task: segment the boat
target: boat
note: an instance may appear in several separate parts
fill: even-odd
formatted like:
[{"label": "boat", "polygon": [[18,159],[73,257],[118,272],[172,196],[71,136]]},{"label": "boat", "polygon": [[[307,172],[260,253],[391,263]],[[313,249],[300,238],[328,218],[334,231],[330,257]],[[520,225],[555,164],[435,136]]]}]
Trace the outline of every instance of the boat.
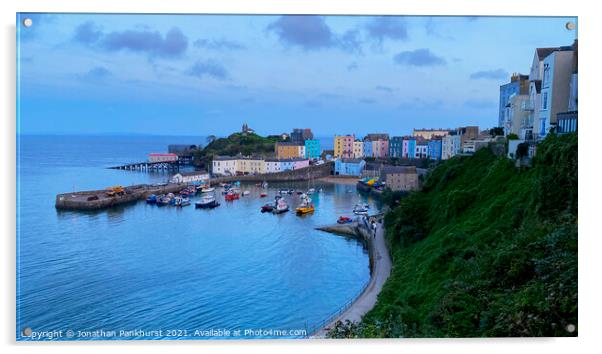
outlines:
[{"label": "boat", "polygon": [[309,188],[307,192],[308,195],[314,194],[315,193],[315,189],[313,188]]},{"label": "boat", "polygon": [[278,214],[284,213],[288,211],[289,211],[289,207],[285,200],[281,198],[277,201],[276,205],[272,211],[273,213]]},{"label": "boat", "polygon": [[263,181],[261,185],[262,188],[267,189],[268,187],[268,183],[267,181]]},{"label": "boat", "polygon": [[268,203],[264,205],[263,205],[260,210],[263,213],[268,212],[272,212],[274,209],[274,203]]},{"label": "boat", "polygon": [[267,197],[268,194],[264,192],[263,192],[261,193],[260,194],[261,199],[262,198]]},{"label": "boat", "polygon": [[339,224],[345,224],[352,223],[352,219],[348,217],[342,216],[337,220],[338,225]]},{"label": "boat", "polygon": [[302,195],[305,194],[301,191],[297,191],[296,194],[298,195]]},{"label": "boat", "polygon": [[201,192],[204,193],[210,193],[215,191],[215,188],[211,187],[205,187],[201,189]]},{"label": "boat", "polygon": [[163,195],[157,198],[156,205],[159,206],[164,206],[169,204],[171,199],[169,196]]},{"label": "boat", "polygon": [[202,196],[200,201],[195,203],[195,208],[214,208],[219,206],[220,205],[217,201],[214,195],[210,194],[207,194]]},{"label": "boat", "polygon": [[356,204],[353,210],[353,213],[357,215],[367,215],[368,213],[368,208],[363,204]]},{"label": "boat", "polygon": [[191,204],[189,198],[178,196],[173,199],[174,203],[172,204],[177,207],[181,207],[188,206]]},{"label": "boat", "polygon": [[146,203],[149,204],[156,204],[157,202],[157,196],[155,194],[151,194],[146,200]]},{"label": "boat", "polygon": [[295,192],[291,189],[283,188],[284,189],[280,189],[279,192],[281,194],[292,194]]},{"label": "boat", "polygon": [[234,191],[229,191],[225,196],[225,200],[227,201],[231,201],[236,200],[240,198],[240,194],[238,193],[232,192]]},{"label": "boat", "polygon": [[250,191],[246,190],[242,193],[242,196],[248,196],[250,193]]},{"label": "boat", "polygon": [[297,215],[304,215],[309,213],[313,213],[315,209],[310,197],[303,193],[302,197],[302,201],[300,205],[296,208],[296,211]]}]

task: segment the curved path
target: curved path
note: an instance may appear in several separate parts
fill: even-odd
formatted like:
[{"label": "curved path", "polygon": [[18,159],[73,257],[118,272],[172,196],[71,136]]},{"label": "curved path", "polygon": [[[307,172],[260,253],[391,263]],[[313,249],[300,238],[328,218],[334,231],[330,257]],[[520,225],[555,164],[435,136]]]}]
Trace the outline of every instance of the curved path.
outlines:
[{"label": "curved path", "polygon": [[359,322],[364,315],[373,308],[376,303],[377,297],[390,274],[392,265],[391,259],[387,248],[382,224],[377,223],[377,228],[376,237],[372,239],[373,247],[373,271],[369,282],[366,288],[352,304],[352,305],[326,325],[325,327],[314,333],[312,337],[319,338],[324,338],[329,330],[334,327],[337,321],[345,322],[348,320],[354,322]]}]

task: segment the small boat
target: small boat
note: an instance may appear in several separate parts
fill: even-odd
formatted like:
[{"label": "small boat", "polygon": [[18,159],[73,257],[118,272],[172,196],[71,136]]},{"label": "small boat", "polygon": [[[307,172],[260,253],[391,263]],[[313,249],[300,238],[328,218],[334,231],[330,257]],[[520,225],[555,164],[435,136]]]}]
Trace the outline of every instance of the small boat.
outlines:
[{"label": "small boat", "polygon": [[273,203],[269,203],[264,205],[263,205],[260,210],[263,213],[268,212],[272,212],[274,209],[274,205]]},{"label": "small boat", "polygon": [[155,194],[151,194],[146,200],[146,203],[149,204],[156,204],[157,202],[157,196]]},{"label": "small boat", "polygon": [[231,201],[236,200],[240,198],[240,194],[238,193],[232,192],[234,191],[229,191],[225,196],[225,200],[227,201]]},{"label": "small boat", "polygon": [[294,192],[294,190],[285,188],[284,189],[280,189],[279,192],[281,194],[293,194]]},{"label": "small boat", "polygon": [[296,194],[298,195],[302,195],[305,194],[301,191],[297,191]]},{"label": "small boat", "polygon": [[263,192],[261,193],[260,194],[261,199],[262,198],[267,197],[268,194],[264,192]]},{"label": "small boat", "polygon": [[302,202],[296,209],[297,216],[298,215],[304,215],[309,213],[313,213],[315,209],[310,197],[303,193]]},{"label": "small boat", "polygon": [[202,194],[203,193],[207,193],[214,192],[215,190],[215,188],[211,187],[205,187],[201,189]]},{"label": "small boat", "polygon": [[189,198],[187,198],[178,196],[173,199],[174,201],[174,206],[179,207],[189,206],[191,204]]},{"label": "small boat", "polygon": [[313,188],[309,188],[307,192],[308,195],[314,194],[315,193],[315,189]]},{"label": "small boat", "polygon": [[353,213],[357,215],[364,215],[368,214],[368,207],[367,209],[366,205],[360,204],[356,204],[356,205],[353,210]]},{"label": "small boat", "polygon": [[195,203],[195,208],[214,208],[219,206],[220,205],[217,201],[214,195],[208,194],[203,196],[202,196],[200,201]]},{"label": "small boat", "polygon": [[337,220],[338,225],[339,224],[347,224],[352,222],[352,219],[348,217],[342,216]]},{"label": "small boat", "polygon": [[158,206],[164,206],[169,204],[171,199],[169,196],[162,195],[157,199],[156,204]]},{"label": "small boat", "polygon": [[242,193],[242,196],[246,196],[250,195],[250,191],[246,190]]},{"label": "small boat", "polygon": [[283,199],[279,199],[275,207],[272,211],[273,213],[278,214],[284,213],[288,211],[289,211],[289,207],[285,200]]},{"label": "small boat", "polygon": [[265,189],[268,188],[268,183],[269,182],[265,181],[261,184],[261,187]]}]

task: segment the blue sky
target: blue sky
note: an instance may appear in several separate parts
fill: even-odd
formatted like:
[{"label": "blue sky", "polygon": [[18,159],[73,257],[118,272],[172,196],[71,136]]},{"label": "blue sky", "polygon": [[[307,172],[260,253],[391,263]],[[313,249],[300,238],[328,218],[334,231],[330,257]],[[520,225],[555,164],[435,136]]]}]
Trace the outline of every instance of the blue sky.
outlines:
[{"label": "blue sky", "polygon": [[19,66],[19,129],[22,133],[51,134],[137,133],[175,135],[225,135],[238,130],[244,121],[261,134],[288,132],[294,127],[309,127],[318,135],[382,132],[398,135],[410,134],[412,128],[445,128],[472,124],[487,128],[496,125],[500,83],[508,82],[511,72],[528,73],[535,47],[571,45],[577,32],[565,30],[565,23],[577,18],[306,16],[66,14],[21,14],[18,22],[27,17],[33,20],[32,27],[17,26]]}]

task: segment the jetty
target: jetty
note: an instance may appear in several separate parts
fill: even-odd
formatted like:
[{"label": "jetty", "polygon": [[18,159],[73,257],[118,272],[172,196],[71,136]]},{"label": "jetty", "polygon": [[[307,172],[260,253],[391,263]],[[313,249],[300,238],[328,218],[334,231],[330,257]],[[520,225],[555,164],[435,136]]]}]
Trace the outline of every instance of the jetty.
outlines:
[{"label": "jetty", "polygon": [[121,188],[124,190],[117,193],[112,189],[83,191],[68,193],[64,193],[56,195],[55,208],[61,210],[97,210],[109,208],[145,199],[152,194],[157,194],[177,193],[188,186],[184,183],[177,184],[173,182],[168,184],[144,184],[128,186]]},{"label": "jetty", "polygon": [[[375,306],[378,294],[380,293],[385,282],[390,275],[392,267],[392,261],[386,243],[382,221],[383,214],[379,214],[363,218],[361,218],[349,224],[338,224],[325,226],[316,228],[318,230],[343,235],[354,236],[364,242],[368,248],[370,260],[370,279],[359,295],[345,304],[341,309],[323,321],[309,329],[308,333],[311,338],[325,338],[329,331],[333,329],[339,323],[346,323],[347,321],[356,323],[361,321],[362,317]],[[371,229],[368,219],[377,219],[376,226],[376,233]]]},{"label": "jetty", "polygon": [[135,171],[171,171],[178,171],[181,163],[178,161],[164,161],[160,162],[140,162],[130,163],[122,165],[107,167],[110,169],[126,170]]}]

